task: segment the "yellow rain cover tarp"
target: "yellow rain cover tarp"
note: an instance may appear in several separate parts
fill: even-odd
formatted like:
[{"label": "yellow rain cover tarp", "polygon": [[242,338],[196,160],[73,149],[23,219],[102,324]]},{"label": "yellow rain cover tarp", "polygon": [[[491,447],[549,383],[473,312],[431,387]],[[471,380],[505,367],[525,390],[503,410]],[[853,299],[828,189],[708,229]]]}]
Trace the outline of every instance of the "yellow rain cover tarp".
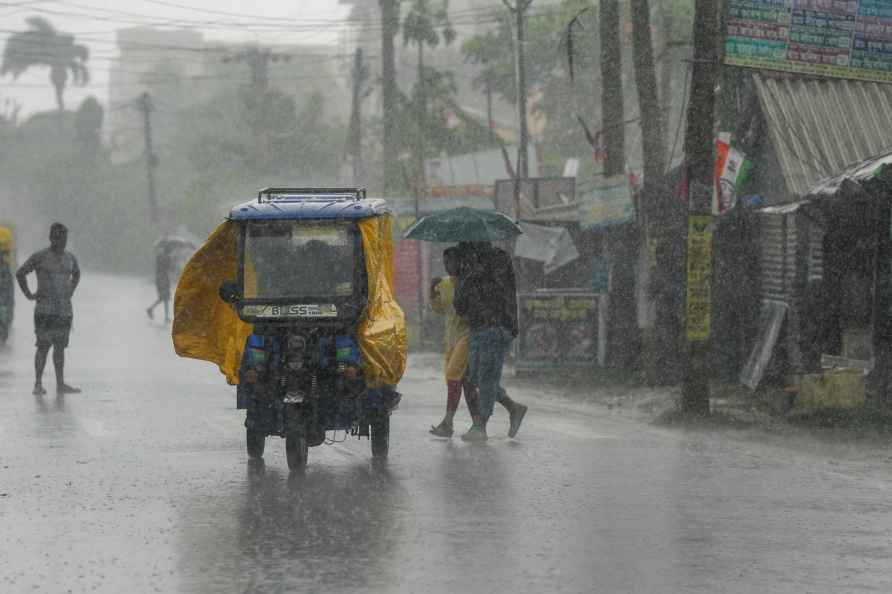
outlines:
[{"label": "yellow rain cover tarp", "polygon": [[230,384],[238,384],[238,373],[245,342],[253,330],[253,326],[241,320],[233,307],[220,299],[218,289],[225,280],[235,280],[237,276],[237,255],[238,225],[228,220],[219,226],[192,257],[184,268],[177,286],[174,302],[173,343],[178,355],[216,363]]},{"label": "yellow rain cover tarp", "polygon": [[407,358],[407,337],[404,313],[396,302],[393,292],[393,263],[392,220],[389,215],[363,219],[359,223],[365,257],[369,288],[369,301],[365,317],[358,330],[358,340],[363,359],[363,369],[369,388],[376,388],[386,385],[396,385],[404,374]]},{"label": "yellow rain cover tarp", "polygon": [[[180,356],[196,358],[217,364],[230,384],[238,384],[238,371],[245,342],[254,327],[239,319],[234,308],[220,300],[217,290],[223,281],[236,279],[237,224],[225,221],[186,264],[175,294],[173,337],[175,349]],[[359,326],[357,339],[363,356],[363,369],[369,388],[397,384],[404,372],[407,358],[407,339],[404,315],[393,296],[393,250],[390,216],[378,216],[359,221],[369,286],[369,301],[365,316]]]}]

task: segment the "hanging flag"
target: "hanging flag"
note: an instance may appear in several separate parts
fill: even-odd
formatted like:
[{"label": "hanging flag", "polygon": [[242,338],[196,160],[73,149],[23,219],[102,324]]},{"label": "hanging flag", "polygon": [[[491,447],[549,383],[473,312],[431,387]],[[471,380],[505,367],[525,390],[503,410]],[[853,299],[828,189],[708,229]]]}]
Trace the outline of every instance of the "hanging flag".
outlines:
[{"label": "hanging flag", "polygon": [[713,197],[713,214],[720,215],[733,208],[737,203],[739,193],[745,184],[752,164],[745,154],[732,146],[730,142],[731,135],[727,133],[720,133],[716,141],[716,150],[715,173],[716,182]]}]

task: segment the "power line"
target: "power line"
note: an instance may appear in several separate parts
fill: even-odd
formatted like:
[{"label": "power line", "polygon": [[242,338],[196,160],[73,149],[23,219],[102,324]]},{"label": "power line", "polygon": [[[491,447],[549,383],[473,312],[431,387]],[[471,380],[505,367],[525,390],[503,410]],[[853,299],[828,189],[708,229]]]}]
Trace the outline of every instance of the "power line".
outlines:
[{"label": "power line", "polygon": [[[380,18],[356,19],[287,19],[256,20],[248,22],[220,21],[204,21],[179,18],[163,20],[158,20],[156,15],[146,15],[86,5],[60,0],[54,2],[65,6],[122,15],[124,18],[74,12],[42,7],[36,7],[31,10],[37,13],[96,21],[143,26],[171,27],[171,26],[192,28],[197,27],[214,30],[231,31],[273,32],[310,33],[314,35],[342,32],[360,28],[366,31],[379,30],[384,26]],[[452,20],[453,28],[465,26],[476,27],[483,24],[495,24],[501,22],[502,18],[491,10],[469,11]],[[115,33],[116,29],[92,32],[75,32],[76,35],[104,34]],[[329,29],[319,31],[321,26]],[[286,26],[282,23],[293,23]],[[531,17],[539,15],[531,13]],[[366,25],[361,28],[356,25]]]},{"label": "power line", "polygon": [[[207,14],[211,14],[223,16],[231,16],[239,18],[247,18],[256,17],[256,15],[245,13],[240,13],[223,11],[193,7],[163,0],[142,0],[147,3]],[[471,8],[469,9],[454,11],[449,13],[450,18],[456,15],[468,16],[490,13],[494,10],[491,8],[475,9]],[[358,18],[349,17],[340,20],[344,22],[381,22],[381,18],[371,17],[373,18],[365,17]],[[275,19],[277,20],[284,21],[299,20],[289,18]]]},{"label": "power line", "polygon": [[[285,77],[269,77],[270,82],[282,82],[316,80],[345,80],[349,78],[349,74],[314,74],[312,75]],[[236,85],[251,85],[251,80],[235,78],[231,75],[196,75],[187,77],[182,77],[181,82],[197,82],[223,80],[230,80]],[[14,83],[0,83],[0,88],[12,89],[21,88],[49,88],[51,84],[29,83]],[[146,88],[158,85],[158,80],[150,83],[134,81],[116,84],[115,87],[129,87]],[[106,89],[110,87],[106,84],[89,84],[83,85],[71,85],[68,89]]]},{"label": "power line", "polygon": [[[146,63],[153,64],[172,59],[173,57],[161,54],[156,57],[146,56],[124,56],[120,54],[103,54],[97,55],[91,52],[87,62],[95,60],[112,62],[117,61],[124,63]],[[349,58],[349,54],[343,53],[321,54],[317,53],[295,53],[288,53],[288,63],[307,64],[313,64],[328,61],[344,60]],[[29,49],[17,49],[7,52],[11,55],[26,57],[51,59],[56,56],[49,51],[43,50],[35,45],[33,50]],[[176,57],[178,63],[185,61],[194,64],[205,64],[212,63],[214,59],[199,59],[184,57]],[[235,45],[230,51],[242,49]]]}]

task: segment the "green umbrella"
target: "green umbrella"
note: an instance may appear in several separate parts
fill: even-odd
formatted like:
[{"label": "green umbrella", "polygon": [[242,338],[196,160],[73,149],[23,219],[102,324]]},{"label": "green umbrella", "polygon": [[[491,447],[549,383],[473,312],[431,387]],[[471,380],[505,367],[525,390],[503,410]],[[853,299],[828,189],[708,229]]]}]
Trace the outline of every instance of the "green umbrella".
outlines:
[{"label": "green umbrella", "polygon": [[409,227],[405,233],[405,238],[435,242],[483,241],[497,241],[511,239],[522,233],[521,228],[507,216],[497,211],[477,209],[466,207],[460,207],[424,216]]}]

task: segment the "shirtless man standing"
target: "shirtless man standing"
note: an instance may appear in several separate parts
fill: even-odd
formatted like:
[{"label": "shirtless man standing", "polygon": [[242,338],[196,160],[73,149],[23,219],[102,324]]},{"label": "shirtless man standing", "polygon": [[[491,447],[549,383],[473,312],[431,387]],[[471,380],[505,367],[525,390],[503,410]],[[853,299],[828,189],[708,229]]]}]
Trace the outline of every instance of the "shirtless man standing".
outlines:
[{"label": "shirtless man standing", "polygon": [[[80,272],[76,258],[66,250],[68,230],[62,223],[52,223],[50,230],[50,247],[32,254],[17,271],[16,276],[19,286],[27,299],[37,301],[34,316],[36,339],[35,371],[36,376],[33,394],[39,396],[47,393],[42,384],[42,378],[49,350],[52,345],[58,395],[80,393],[78,389],[64,383],[64,350],[68,345],[73,316],[71,298],[80,281]],[[37,276],[37,291],[33,294],[28,286],[27,275],[34,271]]]}]

